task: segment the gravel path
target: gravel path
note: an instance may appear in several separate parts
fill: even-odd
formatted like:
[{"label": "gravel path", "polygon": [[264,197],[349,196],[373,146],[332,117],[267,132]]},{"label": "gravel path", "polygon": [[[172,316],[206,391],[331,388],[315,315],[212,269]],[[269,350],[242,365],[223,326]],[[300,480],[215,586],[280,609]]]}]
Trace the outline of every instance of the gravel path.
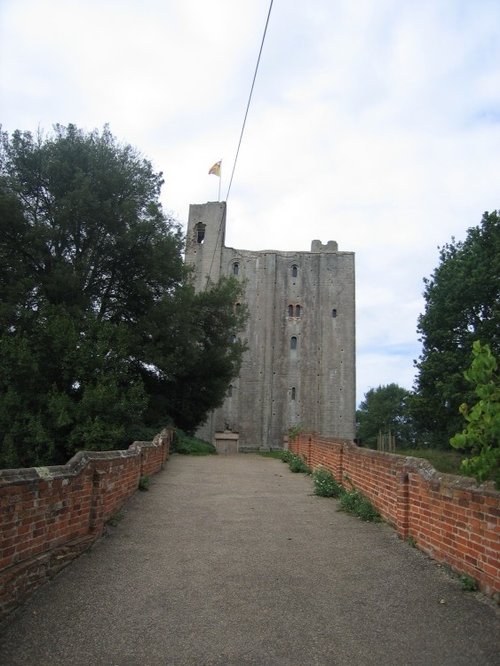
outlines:
[{"label": "gravel path", "polygon": [[275,665],[388,666],[500,666],[500,622],[498,609],[480,594],[462,592],[456,579],[417,550],[400,541],[388,525],[367,524],[338,511],[337,501],[313,496],[311,478],[291,473],[282,462],[253,455],[200,457],[172,456],[163,472],[153,478],[149,492],[136,494],[128,503],[117,526],[11,616],[0,632],[0,665],[5,666],[27,665],[40,666]]}]

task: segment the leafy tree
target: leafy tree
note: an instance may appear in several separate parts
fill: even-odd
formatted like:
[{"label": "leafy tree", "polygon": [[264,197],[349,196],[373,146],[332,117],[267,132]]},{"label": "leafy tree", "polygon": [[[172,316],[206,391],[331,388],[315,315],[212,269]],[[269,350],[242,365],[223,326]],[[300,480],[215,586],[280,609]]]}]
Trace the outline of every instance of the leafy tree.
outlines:
[{"label": "leafy tree", "polygon": [[230,379],[238,373],[243,345],[230,345],[229,335],[243,326],[244,312],[234,312],[233,303],[240,298],[240,287],[235,281],[223,281],[197,296],[189,285],[189,274],[182,261],[183,239],[179,225],[164,213],[158,200],[163,179],[135,149],[118,143],[108,129],[86,133],[71,125],[57,126],[50,137],[18,131],[1,135],[0,158],[0,465],[12,466],[63,462],[79,448],[115,448],[129,443],[146,426],[160,427],[175,417],[185,429],[192,430],[220,400]]},{"label": "leafy tree", "polygon": [[[233,278],[222,278],[218,283],[197,294],[188,282],[179,292],[175,300],[164,301],[149,320],[143,332],[145,338],[143,342],[146,363],[141,370],[146,387],[151,398],[146,419],[149,424],[162,425],[161,416],[166,408],[176,424],[182,429],[191,434],[199,423],[203,422],[210,411],[221,404],[226,396],[228,384],[239,372],[242,356],[246,348],[245,342],[237,338],[237,333],[242,330],[247,318],[246,306],[232,307],[243,298],[241,283]],[[169,336],[164,336],[165,321],[169,321]]]},{"label": "leafy tree", "polygon": [[451,438],[450,442],[453,447],[460,449],[470,449],[474,457],[462,461],[462,467],[466,473],[475,476],[480,482],[490,478],[494,479],[498,488],[500,488],[500,383],[497,360],[493,355],[488,345],[483,345],[476,340],[473,344],[473,359],[469,370],[464,373],[466,380],[474,386],[474,391],[477,397],[477,401],[472,407],[464,403],[460,406],[460,412],[467,422],[465,429]]},{"label": "leafy tree", "polygon": [[459,242],[454,240],[440,249],[440,264],[429,279],[424,279],[426,304],[425,311],[419,318],[417,331],[421,334],[422,354],[415,363],[418,372],[415,385],[415,396],[412,402],[412,409],[421,442],[431,446],[446,447],[450,437],[461,428],[459,406],[464,402],[469,402],[472,396],[470,387],[464,377],[464,372],[468,366],[473,341],[478,340],[489,345],[494,354],[498,354],[500,347],[500,221],[498,212],[489,213],[485,213],[479,226],[469,229],[465,241]]},{"label": "leafy tree", "polygon": [[374,448],[376,447],[378,433],[391,431],[395,436],[398,446],[407,447],[414,445],[414,436],[412,420],[409,414],[408,403],[410,392],[394,383],[388,385],[369,390],[356,413],[357,421],[357,437],[361,444]]}]

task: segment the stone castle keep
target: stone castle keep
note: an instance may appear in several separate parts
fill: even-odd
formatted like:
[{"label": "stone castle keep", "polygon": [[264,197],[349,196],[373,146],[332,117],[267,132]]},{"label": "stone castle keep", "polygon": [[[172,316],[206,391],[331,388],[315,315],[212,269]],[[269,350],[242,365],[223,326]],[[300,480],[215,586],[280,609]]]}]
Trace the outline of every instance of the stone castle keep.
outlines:
[{"label": "stone castle keep", "polygon": [[290,428],[300,424],[308,431],[314,431],[326,436],[353,439],[355,435],[355,300],[354,253],[338,251],[337,242],[329,241],[325,246],[318,240],[312,241],[310,252],[264,250],[252,251],[225,247],[226,205],[224,201],[190,206],[186,246],[186,262],[194,267],[195,289],[206,289],[207,280],[216,281],[222,276],[233,276],[244,282],[249,318],[245,330],[238,335],[248,342],[239,377],[233,380],[223,405],[212,412],[207,421],[197,432],[198,436],[217,445],[220,450],[267,448],[282,448],[284,437]]}]

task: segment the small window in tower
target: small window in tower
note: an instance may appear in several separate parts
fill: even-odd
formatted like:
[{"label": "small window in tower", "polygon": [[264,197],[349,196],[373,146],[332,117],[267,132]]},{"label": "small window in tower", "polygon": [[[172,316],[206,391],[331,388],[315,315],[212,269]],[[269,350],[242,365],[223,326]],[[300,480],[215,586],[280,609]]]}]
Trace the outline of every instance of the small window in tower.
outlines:
[{"label": "small window in tower", "polygon": [[291,392],[291,399],[294,400],[296,399],[296,391],[295,387],[292,387]]},{"label": "small window in tower", "polygon": [[298,276],[298,266],[296,265],[292,265],[291,270],[292,277],[295,278]]},{"label": "small window in tower", "polygon": [[229,396],[227,397],[232,397],[233,391],[233,386],[231,385],[229,385],[227,395]]},{"label": "small window in tower", "polygon": [[294,310],[293,305],[289,305],[288,308],[288,315],[289,317],[293,317],[293,314]]},{"label": "small window in tower", "polygon": [[295,310],[295,316],[298,318],[302,317],[301,316],[301,307],[300,305],[296,305]]},{"label": "small window in tower", "polygon": [[296,350],[297,348],[297,337],[293,336],[292,335],[290,342],[290,349],[292,350]]},{"label": "small window in tower", "polygon": [[335,309],[332,309],[332,317],[335,318],[337,317],[337,309],[333,308]]},{"label": "small window in tower", "polygon": [[197,243],[202,245],[205,239],[205,233],[206,225],[202,223],[198,223],[196,226],[196,235]]},{"label": "small window in tower", "polygon": [[239,275],[239,264],[240,263],[237,262],[233,263],[233,275]]}]

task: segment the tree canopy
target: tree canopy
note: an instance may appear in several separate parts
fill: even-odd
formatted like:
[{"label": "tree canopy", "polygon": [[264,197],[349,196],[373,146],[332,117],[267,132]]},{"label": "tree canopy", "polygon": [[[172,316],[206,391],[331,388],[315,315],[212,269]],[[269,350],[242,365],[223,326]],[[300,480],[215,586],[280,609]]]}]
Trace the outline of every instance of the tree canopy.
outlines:
[{"label": "tree canopy", "polygon": [[440,249],[440,262],[430,278],[424,280],[425,311],[419,318],[417,329],[421,337],[422,353],[416,363],[417,373],[412,410],[419,433],[419,441],[429,445],[447,447],[451,436],[461,428],[462,420],[459,411],[460,404],[472,400],[472,389],[463,375],[468,366],[474,340],[489,345],[493,354],[498,355],[500,348],[500,223],[498,211],[483,214],[481,224],[468,230],[466,239],[462,242],[453,240]]},{"label": "tree canopy", "polygon": [[108,129],[87,133],[71,125],[55,127],[50,137],[17,131],[10,136],[2,132],[0,151],[0,465],[15,466],[63,462],[78,449],[114,448],[129,444],[132,437],[173,419],[186,430],[193,430],[223,398],[230,379],[238,373],[244,344],[231,344],[232,335],[243,327],[246,309],[232,306],[241,296],[241,286],[234,280],[224,280],[195,295],[182,259],[183,240],[180,226],[163,212],[159,199],[163,174],[154,172],[152,164],[129,145],[120,145]]},{"label": "tree canopy", "polygon": [[384,386],[380,386],[367,392],[356,413],[357,427],[357,439],[362,445],[375,448],[377,444],[377,437],[379,432],[386,433],[390,431],[395,435],[397,446],[410,447],[414,444],[414,436],[413,427],[408,407],[408,400],[410,396],[410,392],[394,383]]}]

